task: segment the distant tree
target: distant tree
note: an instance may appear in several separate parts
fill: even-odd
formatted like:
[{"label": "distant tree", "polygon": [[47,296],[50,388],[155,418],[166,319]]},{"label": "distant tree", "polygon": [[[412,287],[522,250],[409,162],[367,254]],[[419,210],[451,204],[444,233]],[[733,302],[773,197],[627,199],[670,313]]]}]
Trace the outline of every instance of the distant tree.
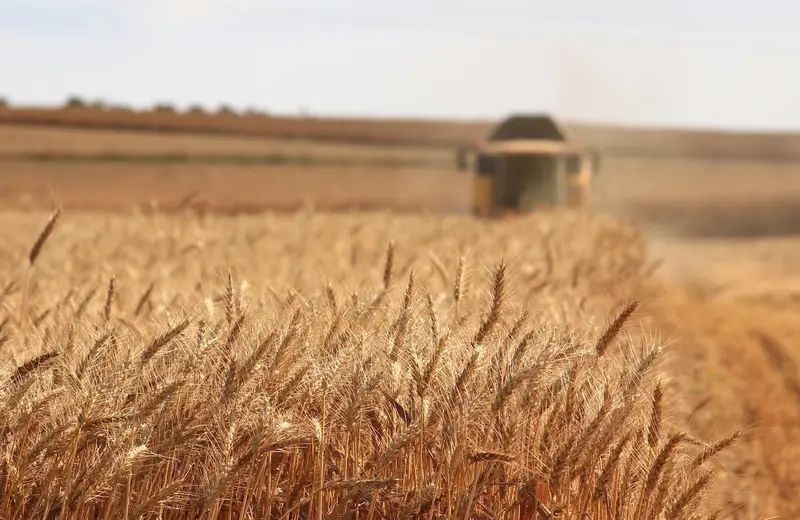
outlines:
[{"label": "distant tree", "polygon": [[188,108],[187,112],[191,114],[204,114],[205,110],[203,106],[198,104],[193,104]]},{"label": "distant tree", "polygon": [[252,107],[245,109],[244,114],[248,116],[261,117],[268,117],[269,113],[265,110],[253,107]]},{"label": "distant tree", "polygon": [[8,102],[7,98],[3,97],[0,97],[0,109],[6,109],[10,107],[10,103]]},{"label": "distant tree", "polygon": [[217,113],[221,115],[235,115],[236,113],[235,111],[230,105],[226,104],[222,104],[217,108]]},{"label": "distant tree", "polygon": [[76,95],[71,95],[73,96],[68,97],[65,103],[65,108],[83,108],[86,106],[86,102],[80,97]]},{"label": "distant tree", "polygon": [[133,112],[135,111],[131,106],[123,104],[115,104],[110,106],[109,105],[109,110],[111,110],[121,112]]},{"label": "distant tree", "polygon": [[172,104],[166,103],[158,103],[153,107],[153,111],[157,112],[172,113],[176,111],[174,106]]}]

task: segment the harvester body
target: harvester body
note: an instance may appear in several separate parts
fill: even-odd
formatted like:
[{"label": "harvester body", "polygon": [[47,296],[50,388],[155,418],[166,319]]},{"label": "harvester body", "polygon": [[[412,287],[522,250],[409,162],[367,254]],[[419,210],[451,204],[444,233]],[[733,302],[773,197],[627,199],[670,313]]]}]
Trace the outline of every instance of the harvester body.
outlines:
[{"label": "harvester body", "polygon": [[[474,146],[460,151],[459,166],[473,173],[473,212],[481,216],[488,216],[531,211],[542,208],[559,206],[588,209],[592,179],[598,164],[598,157],[595,151],[578,143],[568,141],[560,136],[545,138],[512,135],[501,138],[496,137],[480,141]],[[495,136],[504,130],[502,124]],[[540,121],[533,120],[534,124],[542,125]]]}]

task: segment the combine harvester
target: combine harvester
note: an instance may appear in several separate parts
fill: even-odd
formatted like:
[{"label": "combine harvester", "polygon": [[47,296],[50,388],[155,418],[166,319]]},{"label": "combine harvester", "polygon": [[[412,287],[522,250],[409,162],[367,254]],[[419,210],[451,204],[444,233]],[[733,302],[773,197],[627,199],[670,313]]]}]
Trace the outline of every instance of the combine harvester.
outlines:
[{"label": "combine harvester", "polygon": [[599,167],[599,155],[594,149],[567,139],[565,132],[548,116],[510,116],[492,130],[488,136],[473,146],[460,149],[458,160],[460,170],[474,172],[473,193],[473,213],[484,217],[501,216],[559,206],[580,209],[589,208],[592,177]]}]

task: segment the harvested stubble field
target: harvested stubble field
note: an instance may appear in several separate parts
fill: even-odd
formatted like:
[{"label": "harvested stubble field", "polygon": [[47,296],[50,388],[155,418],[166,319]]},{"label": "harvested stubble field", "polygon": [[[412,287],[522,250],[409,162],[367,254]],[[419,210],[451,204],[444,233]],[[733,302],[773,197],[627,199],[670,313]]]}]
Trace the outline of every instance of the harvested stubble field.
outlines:
[{"label": "harvested stubble field", "polygon": [[[137,121],[165,121],[174,124],[206,118],[220,124],[215,134],[163,132],[93,127],[80,114],[113,120],[113,112],[43,111],[67,126],[38,126],[33,124],[0,125],[0,202],[6,207],[47,208],[56,203],[68,209],[113,210],[156,203],[163,209],[176,206],[190,198],[199,205],[222,211],[296,209],[310,203],[321,209],[376,209],[450,211],[467,212],[471,205],[471,175],[456,170],[456,148],[429,139],[442,124],[445,133],[471,128],[461,123],[366,121],[353,120],[343,127],[341,143],[325,141],[337,121],[241,117],[244,122],[268,121],[270,132],[258,137],[225,133],[224,116],[184,116],[177,114],[128,114]],[[791,136],[708,136],[692,149],[683,149],[692,133],[655,136],[652,131],[597,129],[578,132],[604,151],[601,168],[594,180],[592,201],[596,210],[635,222],[639,227],[683,235],[748,236],[800,233],[798,160],[781,153]],[[281,139],[281,126],[298,131],[300,139]],[[407,145],[393,133],[418,136],[417,145]],[[8,111],[10,117],[24,122],[26,112]],[[371,135],[387,137],[379,143],[366,138]],[[730,143],[731,155],[718,154]],[[666,143],[663,149],[653,149],[655,142]],[[68,126],[82,122],[86,128]]]},{"label": "harvested stubble field", "polygon": [[24,209],[43,209],[47,206],[59,205],[71,210],[126,211],[131,208],[155,206],[168,209],[189,205],[218,212],[248,212],[270,210],[294,210],[310,205],[323,209],[383,209],[463,213],[469,211],[471,198],[469,177],[460,172],[435,168],[375,168],[360,166],[333,166],[202,164],[142,164],[120,163],[111,165],[102,163],[79,164],[71,163],[0,162],[0,204],[7,208]]},{"label": "harvested stubble field", "polygon": [[[175,207],[190,198],[193,204],[221,211],[295,210],[309,202],[319,209],[383,209],[443,212],[468,212],[472,204],[471,176],[447,165],[447,154],[429,151],[416,155],[410,152],[403,165],[399,156],[369,156],[369,147],[344,146],[338,162],[325,154],[332,149],[319,143],[307,143],[303,152],[313,159],[310,164],[249,163],[236,157],[227,162],[202,161],[189,162],[88,159],[84,161],[0,159],[0,203],[7,208],[46,209],[56,203],[70,210],[90,209],[112,211],[156,203],[163,208]],[[796,176],[797,163],[740,162],[608,157],[593,186],[592,203],[597,211],[635,222],[642,229],[687,236],[737,236],[784,235],[800,232],[800,221],[796,209],[800,203],[800,177]],[[121,153],[136,154],[135,138],[114,144]],[[164,153],[182,154],[175,141],[164,138]],[[45,146],[43,141],[32,141],[29,146]],[[152,144],[151,136],[141,135],[142,140]],[[287,155],[298,151],[288,144]],[[65,146],[72,142],[65,138],[60,145]],[[278,143],[262,143],[268,148]]]},{"label": "harvested stubble field", "polygon": [[198,161],[226,160],[233,163],[259,159],[263,162],[302,161],[328,164],[381,165],[426,164],[451,167],[455,166],[455,151],[450,147],[386,145],[362,143],[338,143],[307,139],[286,140],[221,134],[163,133],[132,130],[117,130],[9,125],[0,125],[0,159],[9,160],[106,162],[110,160],[135,162],[147,159],[153,163],[192,159]]},{"label": "harvested stubble field", "polygon": [[620,217],[632,218],[643,227],[684,236],[725,237],[748,237],[788,235],[800,233],[800,217],[796,209],[800,206],[800,161],[756,160],[689,159],[680,156],[657,158],[613,156],[603,159],[603,166],[595,181],[593,198],[598,208]]},{"label": "harvested stubble field", "polygon": [[492,123],[484,121],[464,122],[420,120],[388,120],[304,117],[291,117],[227,114],[190,114],[170,112],[137,112],[122,110],[98,110],[90,108],[53,109],[49,108],[13,108],[0,110],[0,124],[14,124],[94,128],[110,130],[128,129],[142,131],[205,133],[250,136],[272,139],[310,139],[321,142],[349,142],[388,145],[447,146],[451,147],[469,143],[482,136],[491,128]]},{"label": "harvested stubble field", "polygon": [[0,474],[0,512],[8,518],[394,518],[625,519],[752,518],[753,498],[769,502],[776,495],[748,485],[761,468],[719,463],[737,452],[736,420],[718,424],[713,437],[698,436],[687,419],[698,403],[680,400],[681,378],[673,380],[660,358],[666,346],[649,333],[647,313],[634,302],[655,295],[642,238],[633,230],[609,220],[562,212],[494,222],[455,217],[307,214],[279,216],[107,215],[65,214],[48,222],[46,213],[5,213],[0,218],[8,232],[0,248],[3,279],[1,426],[4,459]]},{"label": "harvested stubble field", "polygon": [[[0,109],[0,123],[6,124],[98,129],[220,134],[257,137],[276,140],[297,139],[330,142],[395,146],[452,147],[471,144],[487,135],[498,121],[486,120],[374,119],[221,114],[203,114],[160,111],[101,110],[90,108],[17,108]],[[784,160],[798,160],[798,145],[800,138],[797,134],[735,133],[720,131],[696,131],[672,128],[644,128],[559,121],[570,137],[597,147],[607,154],[627,156],[671,157],[677,155],[696,158],[709,157],[735,159]]]},{"label": "harvested stubble field", "polygon": [[219,211],[292,210],[311,203],[326,208],[383,208],[464,212],[470,205],[469,176],[455,170],[455,150],[431,147],[394,146],[359,143],[342,144],[313,141],[274,140],[236,136],[192,134],[162,134],[147,132],[0,125],[0,203],[7,208],[50,206],[56,204],[68,209],[91,209],[111,211],[154,203],[163,208],[175,207],[190,198],[195,203]]}]

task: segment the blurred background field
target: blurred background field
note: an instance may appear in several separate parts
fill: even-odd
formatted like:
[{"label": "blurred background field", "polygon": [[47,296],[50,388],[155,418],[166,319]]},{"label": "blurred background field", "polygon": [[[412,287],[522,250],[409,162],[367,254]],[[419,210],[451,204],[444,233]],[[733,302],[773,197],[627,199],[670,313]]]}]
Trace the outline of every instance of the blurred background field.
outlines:
[{"label": "blurred background field", "polygon": [[[231,115],[224,116],[171,113],[123,113],[86,109],[0,109],[0,196],[6,205],[51,204],[54,192],[65,207],[109,209],[154,204],[167,208],[191,199],[210,208],[225,210],[291,209],[310,204],[321,209],[375,208],[469,211],[471,176],[457,170],[457,150],[482,138],[493,122],[358,120]],[[603,158],[591,192],[593,209],[671,234],[749,236],[800,232],[800,218],[795,208],[800,204],[799,155],[796,151],[800,138],[791,134],[755,134],[669,130],[565,123],[569,135],[598,149]]]}]

